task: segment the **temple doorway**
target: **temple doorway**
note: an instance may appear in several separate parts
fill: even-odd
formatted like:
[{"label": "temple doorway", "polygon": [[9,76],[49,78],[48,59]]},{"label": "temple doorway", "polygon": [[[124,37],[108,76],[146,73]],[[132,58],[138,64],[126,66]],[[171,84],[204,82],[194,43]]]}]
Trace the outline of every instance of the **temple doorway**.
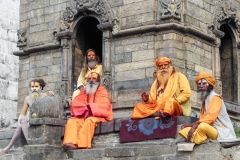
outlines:
[{"label": "temple doorway", "polygon": [[99,23],[99,22],[96,18],[92,17],[85,17],[79,21],[79,24],[76,33],[75,46],[74,61],[73,59],[74,64],[73,69],[73,84],[76,83],[79,75],[83,66],[85,54],[88,49],[94,49],[97,53],[100,59],[100,63],[102,63],[102,31],[97,28],[97,26]]},{"label": "temple doorway", "polygon": [[237,88],[237,68],[233,66],[237,65],[236,63],[235,65],[234,58],[235,58],[234,53],[233,41],[234,39],[232,31],[228,25],[225,24],[221,26],[220,30],[225,33],[224,37],[221,38],[221,45],[219,49],[220,57],[220,69],[221,73],[222,89],[222,96],[224,100],[231,102],[237,102],[237,89],[236,92],[234,88]]}]

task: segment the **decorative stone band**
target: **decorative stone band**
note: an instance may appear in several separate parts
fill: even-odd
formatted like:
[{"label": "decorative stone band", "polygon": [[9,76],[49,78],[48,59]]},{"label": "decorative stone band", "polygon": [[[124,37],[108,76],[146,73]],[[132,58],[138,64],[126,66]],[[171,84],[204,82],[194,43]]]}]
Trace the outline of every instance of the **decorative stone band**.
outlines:
[{"label": "decorative stone band", "polygon": [[215,37],[208,34],[195,29],[194,28],[189,26],[185,26],[175,23],[166,23],[168,24],[150,25],[139,27],[123,30],[113,34],[114,37],[121,37],[138,34],[141,34],[149,32],[165,31],[170,30],[175,30],[184,33],[192,34],[193,35],[203,39],[209,42],[213,42],[217,39]]},{"label": "decorative stone band", "polygon": [[28,48],[18,51],[14,51],[13,54],[16,56],[20,56],[18,57],[25,56],[26,56],[30,54],[31,53],[43,51],[54,49],[60,48],[61,47],[60,44],[50,43],[52,44],[47,44],[39,46]]}]

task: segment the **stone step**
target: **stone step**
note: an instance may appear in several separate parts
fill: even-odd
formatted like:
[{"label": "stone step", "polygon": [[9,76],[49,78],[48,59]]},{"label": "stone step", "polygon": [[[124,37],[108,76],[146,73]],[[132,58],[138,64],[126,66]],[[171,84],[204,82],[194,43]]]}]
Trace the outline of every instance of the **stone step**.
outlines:
[{"label": "stone step", "polygon": [[0,148],[4,148],[9,144],[10,140],[12,137],[15,131],[16,130],[1,130],[0,133]]},{"label": "stone step", "polygon": [[98,148],[79,150],[74,150],[66,152],[69,159],[79,160],[88,159],[106,159],[111,160],[120,159],[129,160],[142,159],[140,160],[149,159],[158,159],[163,160],[167,159],[171,160],[179,159],[180,156],[182,160],[189,159],[187,160],[198,159],[205,159],[218,160],[223,159],[227,155],[231,155],[236,160],[240,158],[239,155],[240,151],[236,151],[236,148],[231,150],[227,149],[222,149],[220,143],[216,142],[205,144],[195,146],[193,152],[183,152],[177,151],[177,145],[167,144],[168,143],[163,144],[159,144],[155,143],[153,144],[142,142],[141,146],[139,143],[134,142],[129,145],[123,144],[117,146],[104,148]]},{"label": "stone step", "polygon": [[55,160],[53,159],[63,160],[112,160],[122,159],[126,160],[144,160],[150,159],[163,160],[167,159],[172,160],[179,159],[183,160],[204,159],[218,160],[223,159],[230,156],[232,160],[236,160],[240,159],[240,152],[237,145],[231,148],[222,148],[220,142],[210,142],[205,144],[199,145],[195,145],[193,151],[189,152],[181,151],[177,151],[177,145],[178,141],[174,138],[169,138],[167,139],[162,139],[150,140],[139,142],[123,143],[115,144],[114,146],[102,147],[96,147],[96,146],[91,149],[81,149],[68,151],[66,152],[61,149],[61,146],[37,145],[28,145],[24,146],[24,155],[22,151],[18,152],[15,150],[13,150],[6,155],[0,155],[1,160],[17,159],[36,160]]},{"label": "stone step", "polygon": [[20,147],[16,148],[14,148],[10,150],[8,154],[2,155],[0,153],[0,160],[23,160],[23,157],[24,153],[22,148]]}]

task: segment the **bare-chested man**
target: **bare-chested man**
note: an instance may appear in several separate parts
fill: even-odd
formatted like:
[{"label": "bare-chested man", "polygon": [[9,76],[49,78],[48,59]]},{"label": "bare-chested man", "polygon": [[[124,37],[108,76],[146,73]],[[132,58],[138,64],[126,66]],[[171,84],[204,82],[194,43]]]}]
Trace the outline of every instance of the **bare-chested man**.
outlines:
[{"label": "bare-chested man", "polygon": [[22,110],[18,119],[18,125],[16,130],[10,142],[6,148],[0,150],[0,154],[7,154],[11,148],[17,141],[20,137],[21,135],[21,131],[23,132],[24,136],[26,139],[27,141],[28,135],[28,129],[29,123],[28,125],[29,117],[29,109],[35,101],[46,96],[54,96],[54,93],[51,91],[49,91],[45,93],[41,92],[45,86],[46,84],[43,79],[33,79],[32,81],[31,79],[30,85],[31,91],[29,95],[25,98]]}]

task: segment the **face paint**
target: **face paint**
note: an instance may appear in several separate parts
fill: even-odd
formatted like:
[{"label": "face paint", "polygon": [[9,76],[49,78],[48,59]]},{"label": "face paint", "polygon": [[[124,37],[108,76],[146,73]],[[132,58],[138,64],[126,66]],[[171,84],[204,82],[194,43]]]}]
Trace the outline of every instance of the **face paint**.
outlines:
[{"label": "face paint", "polygon": [[89,53],[88,51],[87,58],[88,60],[92,59],[96,59],[94,58],[96,57],[95,52],[91,51]]},{"label": "face paint", "polygon": [[207,81],[204,79],[200,79],[197,84],[198,89],[200,89],[207,90],[209,85]]},{"label": "face paint", "polygon": [[87,80],[88,82],[92,82],[93,83],[98,81],[98,74],[96,73],[90,73]]},{"label": "face paint", "polygon": [[167,69],[169,68],[169,63],[165,62],[166,63],[160,63],[158,67],[160,70]]},{"label": "face paint", "polygon": [[31,90],[32,92],[37,91],[38,91],[42,88],[41,87],[39,82],[31,82]]}]

